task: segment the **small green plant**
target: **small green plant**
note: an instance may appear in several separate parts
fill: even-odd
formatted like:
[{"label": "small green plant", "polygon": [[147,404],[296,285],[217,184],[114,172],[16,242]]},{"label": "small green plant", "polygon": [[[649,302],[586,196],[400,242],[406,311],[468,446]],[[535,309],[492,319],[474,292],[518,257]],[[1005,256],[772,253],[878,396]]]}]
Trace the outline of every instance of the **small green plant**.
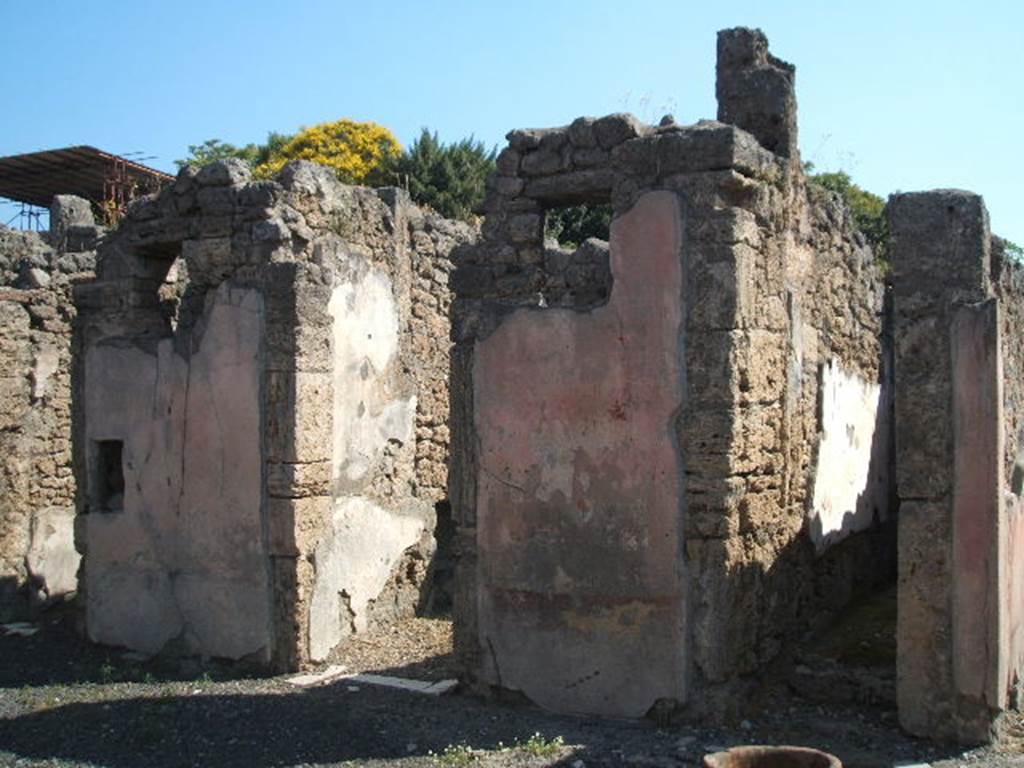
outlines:
[{"label": "small green plant", "polygon": [[855,184],[847,173],[841,171],[811,174],[813,164],[806,163],[805,168],[809,173],[808,180],[810,184],[837,194],[849,208],[855,225],[862,233],[871,246],[878,261],[886,265],[889,233],[886,211],[886,201],[881,197],[865,190]]},{"label": "small green plant", "polygon": [[1007,240],[1004,244],[1006,254],[1014,261],[1019,264],[1024,265],[1024,247]]},{"label": "small green plant", "polygon": [[112,664],[107,660],[100,668],[100,674],[101,680],[105,685],[114,682],[114,674],[115,670]]},{"label": "small green plant", "polygon": [[429,751],[428,756],[432,758],[437,764],[448,766],[465,766],[480,759],[478,752],[463,742],[455,745],[450,744],[439,754]]},{"label": "small green plant", "polygon": [[545,738],[541,733],[535,732],[524,742],[517,742],[516,747],[521,750],[535,757],[549,757],[558,753],[564,746],[564,740],[562,736],[556,736],[550,739]]}]

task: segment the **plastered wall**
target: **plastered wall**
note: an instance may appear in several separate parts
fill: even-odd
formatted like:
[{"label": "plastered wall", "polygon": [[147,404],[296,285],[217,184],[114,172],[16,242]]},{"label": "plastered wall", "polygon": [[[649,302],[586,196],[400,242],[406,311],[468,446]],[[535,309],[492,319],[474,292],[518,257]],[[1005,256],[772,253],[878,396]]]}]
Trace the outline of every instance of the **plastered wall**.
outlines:
[{"label": "plastered wall", "polygon": [[182,171],[170,188],[132,204],[124,223],[100,248],[98,279],[75,290],[84,325],[82,480],[88,488],[78,520],[88,630],[93,639],[153,653],[197,653],[263,662],[290,669],[325,659],[348,634],[413,613],[423,600],[434,551],[435,506],[444,496],[446,450],[447,300],[448,251],[472,237],[470,228],[415,209],[400,190],[372,190],[342,186],[328,169],[305,163],[290,164],[275,181],[253,182],[244,163],[230,161]]},{"label": "plastered wall", "polygon": [[[883,272],[838,201],[806,183],[796,149],[792,67],[769,55],[763,34],[740,28],[719,35],[719,119],[683,127],[669,118],[649,127],[626,115],[579,119],[564,128],[514,130],[489,182],[481,242],[459,256],[453,279],[452,492],[461,556],[456,611],[456,642],[468,679],[480,688],[512,688],[553,709],[636,717],[652,707],[721,716],[742,706],[747,678],[775,658],[793,633],[833,618],[857,591],[886,576],[894,549],[889,526],[890,371],[883,339]],[[589,240],[571,252],[543,239],[546,210],[579,203],[612,205],[611,243]]]}]

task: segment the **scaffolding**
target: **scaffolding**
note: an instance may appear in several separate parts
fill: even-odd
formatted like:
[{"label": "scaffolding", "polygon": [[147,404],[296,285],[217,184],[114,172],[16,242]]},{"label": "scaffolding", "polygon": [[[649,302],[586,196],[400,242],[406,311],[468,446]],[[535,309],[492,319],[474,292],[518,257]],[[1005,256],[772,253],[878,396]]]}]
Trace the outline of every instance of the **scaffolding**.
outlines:
[{"label": "scaffolding", "polygon": [[21,204],[22,208],[11,221],[17,220],[26,225],[19,228],[41,227],[43,209],[47,209],[56,194],[73,194],[90,201],[105,225],[112,227],[118,224],[128,204],[136,197],[158,191],[174,178],[170,175],[144,165],[136,159],[104,152],[93,147],[84,145],[0,158],[0,196]]}]

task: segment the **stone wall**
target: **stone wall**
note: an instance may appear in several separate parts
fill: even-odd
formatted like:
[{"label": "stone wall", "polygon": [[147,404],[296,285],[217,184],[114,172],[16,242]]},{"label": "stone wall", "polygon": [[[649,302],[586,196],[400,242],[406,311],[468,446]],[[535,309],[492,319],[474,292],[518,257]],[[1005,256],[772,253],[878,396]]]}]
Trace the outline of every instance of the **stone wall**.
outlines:
[{"label": "stone wall", "polygon": [[[795,104],[792,67],[770,57],[760,32],[732,29],[719,36],[719,114],[739,121],[645,126],[629,115],[578,119],[566,128],[512,131],[488,185],[482,241],[457,260],[453,322],[452,494],[460,553],[455,642],[468,675],[477,685],[516,689],[551,709],[639,717],[657,703],[718,715],[741,702],[741,681],[773,658],[795,630],[841,608],[857,586],[887,573],[886,549],[876,535],[888,511],[888,378],[882,341],[883,275],[845,210],[826,194],[807,190],[795,145],[795,112],[773,117],[775,107]],[[610,202],[614,211],[610,243],[590,240],[571,253],[543,240],[545,210],[555,206]],[[762,81],[777,96],[762,104]]]},{"label": "stone wall", "polygon": [[75,201],[60,197],[54,207],[54,236],[0,228],[0,452],[0,621],[26,618],[31,611],[75,592],[78,557],[72,542],[75,486],[71,465],[73,412],[71,394],[74,311],[69,295],[72,282],[91,276],[96,231],[85,203],[86,219],[69,219],[61,210]]},{"label": "stone wall", "polygon": [[[245,164],[230,162],[182,171],[174,184],[158,196],[139,200],[99,254],[98,280],[76,291],[85,324],[84,461],[89,487],[78,539],[84,558],[86,624],[92,639],[151,652],[172,651],[268,661],[287,669],[325,658],[346,635],[415,610],[433,552],[434,506],[443,495],[447,361],[446,287],[449,249],[472,235],[469,229],[416,209],[402,192],[345,187],[326,169],[306,163],[293,163],[274,181],[252,182]],[[110,464],[123,471],[123,497],[110,503]]]},{"label": "stone wall", "polygon": [[987,211],[979,195],[954,190],[894,195],[889,202],[895,291],[897,481],[900,500],[899,519],[900,611],[898,621],[899,706],[902,725],[914,734],[972,742],[985,741],[1019,683],[1021,666],[1022,558],[1019,454],[1022,411],[1020,372],[1022,356],[1022,271],[989,234]]}]

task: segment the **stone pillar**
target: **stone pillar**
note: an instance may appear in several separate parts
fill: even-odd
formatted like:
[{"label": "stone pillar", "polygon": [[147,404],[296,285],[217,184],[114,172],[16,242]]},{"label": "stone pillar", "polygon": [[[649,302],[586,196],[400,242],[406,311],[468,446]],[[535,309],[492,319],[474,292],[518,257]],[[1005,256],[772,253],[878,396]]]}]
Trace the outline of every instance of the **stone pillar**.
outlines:
[{"label": "stone pillar", "polygon": [[797,111],[795,91],[795,67],[771,55],[768,50],[768,40],[761,30],[741,27],[719,31],[717,44],[716,95],[718,102],[718,120],[741,128],[751,133],[763,146],[776,154],[791,158],[797,158]]},{"label": "stone pillar", "polygon": [[964,192],[948,190],[896,195],[890,199],[896,347],[896,476],[900,500],[899,527],[898,698],[901,724],[913,734],[971,742],[985,741],[1006,697],[1000,579],[1005,544],[1000,511],[1002,479],[1002,379],[997,302],[991,298],[988,217],[980,196]]},{"label": "stone pillar", "polygon": [[315,575],[308,556],[315,547],[317,535],[330,513],[331,448],[332,444],[331,319],[327,312],[330,290],[310,278],[308,265],[293,263],[272,264],[266,286],[268,317],[266,331],[267,351],[264,388],[266,416],[267,518],[273,606],[273,635],[272,664],[278,670],[294,670],[308,662],[309,628],[309,602]]},{"label": "stone pillar", "polygon": [[[74,246],[73,240],[81,240],[83,235],[96,230],[95,222],[89,201],[73,195],[58,195],[53,198],[50,209],[50,242],[54,248],[65,250],[70,245]],[[94,247],[94,241],[89,247]],[[73,247],[69,250],[79,250]],[[95,234],[91,240],[95,241]]]}]

